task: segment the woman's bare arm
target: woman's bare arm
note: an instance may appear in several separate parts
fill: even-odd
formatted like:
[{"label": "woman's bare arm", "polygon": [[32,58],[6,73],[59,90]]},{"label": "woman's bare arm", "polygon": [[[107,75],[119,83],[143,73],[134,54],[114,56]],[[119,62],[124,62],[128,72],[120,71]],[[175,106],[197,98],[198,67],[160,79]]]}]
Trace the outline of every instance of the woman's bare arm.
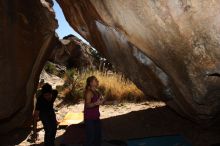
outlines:
[{"label": "woman's bare arm", "polygon": [[93,108],[94,107],[102,104],[100,100],[99,100],[96,102],[92,103],[91,101],[93,94],[91,91],[87,91],[85,94],[85,104],[87,108]]}]

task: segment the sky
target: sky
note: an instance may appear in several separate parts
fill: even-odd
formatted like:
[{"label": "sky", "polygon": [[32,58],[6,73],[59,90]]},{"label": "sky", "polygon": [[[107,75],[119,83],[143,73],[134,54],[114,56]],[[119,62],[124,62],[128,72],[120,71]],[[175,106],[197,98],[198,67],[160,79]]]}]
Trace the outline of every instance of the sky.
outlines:
[{"label": "sky", "polygon": [[59,26],[57,30],[56,28],[56,33],[57,33],[60,39],[61,39],[65,36],[70,35],[68,34],[72,34],[74,35],[80,39],[84,42],[88,44],[88,42],[80,36],[77,32],[72,29],[66,20],[62,11],[58,3],[54,0],[53,0],[54,4],[53,8],[56,14],[56,17],[58,21]]}]

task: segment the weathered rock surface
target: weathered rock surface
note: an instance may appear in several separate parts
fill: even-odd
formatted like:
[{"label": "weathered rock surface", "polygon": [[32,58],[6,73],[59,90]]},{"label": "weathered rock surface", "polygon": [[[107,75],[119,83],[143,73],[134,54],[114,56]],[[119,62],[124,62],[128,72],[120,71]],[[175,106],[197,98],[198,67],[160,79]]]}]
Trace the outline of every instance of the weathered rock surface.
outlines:
[{"label": "weathered rock surface", "polygon": [[96,48],[101,52],[120,70],[128,76],[148,95],[158,98],[169,99],[169,103],[192,119],[199,121],[203,121],[211,119],[219,113],[220,109],[220,80],[219,76],[220,72],[220,1],[182,0],[147,0],[79,0],[57,0],[61,6],[68,21],[74,29],[80,33],[85,38]]},{"label": "weathered rock surface", "polygon": [[62,39],[58,40],[58,37],[56,43],[54,44],[54,48],[49,59],[49,61],[65,66],[68,68],[75,68],[79,70],[80,71],[85,71],[89,69],[97,69],[105,71],[109,70],[113,71],[115,69],[114,68],[110,62],[104,58],[103,57],[98,51],[93,48],[88,44],[84,43],[84,42],[73,35],[70,35],[66,36]]},{"label": "weathered rock surface", "polygon": [[[31,117],[33,106],[33,96],[40,74],[45,62],[50,55],[52,47],[49,46],[55,42],[55,33],[54,31],[57,26],[57,22],[55,19],[55,14],[51,8],[51,4],[44,0],[38,0],[34,1],[30,0],[23,0],[22,2],[18,0],[0,0],[0,48],[0,69],[1,67],[0,77],[0,134],[6,134],[7,132],[23,126],[27,119]],[[10,136],[11,140],[13,138],[11,134]],[[1,143],[2,145],[2,138]]]},{"label": "weathered rock surface", "polygon": [[93,58],[90,53],[91,46],[85,44],[80,40],[74,36],[72,35],[70,35],[60,40],[57,39],[57,43],[55,45],[54,43],[54,48],[49,59],[51,61],[58,64],[66,66],[68,68],[76,68],[80,70],[82,70],[85,68],[89,68],[93,66]]}]

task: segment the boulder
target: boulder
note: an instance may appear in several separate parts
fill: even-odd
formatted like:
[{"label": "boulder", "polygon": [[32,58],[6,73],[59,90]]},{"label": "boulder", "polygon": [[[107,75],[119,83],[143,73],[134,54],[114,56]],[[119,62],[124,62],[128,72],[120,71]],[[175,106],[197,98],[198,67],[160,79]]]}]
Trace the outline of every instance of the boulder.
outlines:
[{"label": "boulder", "polygon": [[[57,26],[57,22],[55,19],[55,14],[51,8],[53,2],[42,0],[23,0],[22,2],[18,0],[0,0],[0,18],[1,16],[0,25],[0,66],[1,70],[0,75],[0,123],[0,134],[5,134],[12,130],[23,127],[26,122],[29,121],[32,115],[33,107],[33,97],[38,81],[40,73],[53,48],[52,47],[55,40],[55,33],[54,31]],[[13,138],[11,134],[11,139]]]},{"label": "boulder", "polygon": [[57,42],[54,46],[53,50],[49,59],[50,61],[67,67],[68,68],[76,68],[79,70],[83,70],[86,68],[92,68],[93,66],[93,58],[90,52],[91,48],[91,46],[87,45],[84,43],[79,39],[72,35],[69,35],[59,40],[57,38]]},{"label": "boulder", "polygon": [[89,41],[91,45],[97,49],[121,71],[125,74],[141,88],[144,92],[147,95],[164,100],[177,111],[191,119],[199,122],[208,121],[216,117],[220,110],[220,16],[220,1],[182,0],[125,0],[57,0],[61,7],[67,20],[73,28]]}]

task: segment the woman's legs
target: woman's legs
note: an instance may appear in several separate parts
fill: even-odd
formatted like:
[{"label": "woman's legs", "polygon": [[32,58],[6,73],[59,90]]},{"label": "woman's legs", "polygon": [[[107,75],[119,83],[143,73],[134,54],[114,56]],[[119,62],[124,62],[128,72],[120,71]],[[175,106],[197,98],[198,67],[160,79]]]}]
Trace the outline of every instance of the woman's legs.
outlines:
[{"label": "woman's legs", "polygon": [[94,135],[95,131],[95,124],[94,120],[85,120],[85,125],[86,135],[85,146],[95,146],[94,143],[95,137],[95,133]]},{"label": "woman's legs", "polygon": [[101,146],[102,138],[102,134],[101,121],[99,120],[95,120],[95,144],[93,145],[97,146]]}]

